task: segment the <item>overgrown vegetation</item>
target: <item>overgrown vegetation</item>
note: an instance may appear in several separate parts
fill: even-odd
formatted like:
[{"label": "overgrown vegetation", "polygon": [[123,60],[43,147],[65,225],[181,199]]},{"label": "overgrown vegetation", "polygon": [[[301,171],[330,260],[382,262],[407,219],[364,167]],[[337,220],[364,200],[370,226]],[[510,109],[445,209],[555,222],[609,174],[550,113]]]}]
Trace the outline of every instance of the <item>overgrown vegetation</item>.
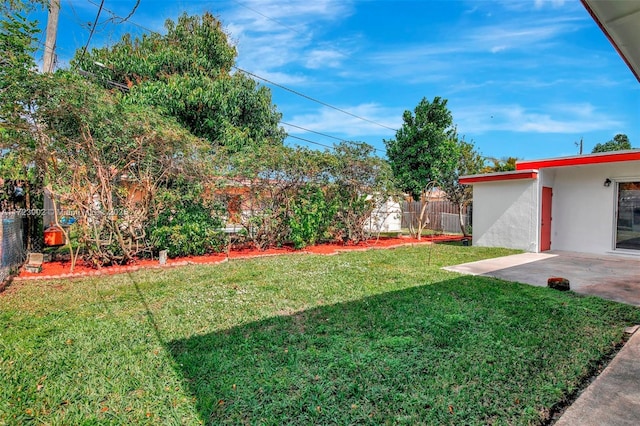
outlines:
[{"label": "overgrown vegetation", "polygon": [[126,35],[114,46],[76,54],[70,70],[60,70],[53,74],[38,74],[32,54],[37,32],[34,24],[9,11],[25,7],[20,1],[7,5],[8,14],[1,20],[3,58],[0,121],[4,164],[18,164],[16,178],[26,179],[27,172],[34,176],[32,186],[45,190],[57,206],[75,218],[74,233],[61,226],[67,238],[74,236],[72,243],[82,249],[84,260],[97,267],[114,264],[125,264],[136,258],[166,249],[171,257],[223,250],[228,244],[222,230],[228,222],[240,226],[247,241],[260,248],[291,243],[298,247],[334,239],[355,243],[368,237],[362,225],[375,207],[373,200],[386,200],[393,191],[388,164],[373,155],[373,149],[361,143],[343,142],[330,153],[283,146],[284,131],[278,126],[280,115],[271,101],[270,91],[241,73],[231,73],[236,54],[218,20],[208,13],[201,16],[182,15],[176,22],[166,21],[166,35],[154,34],[136,38]]},{"label": "overgrown vegetation", "polygon": [[285,133],[278,125],[281,115],[272,103],[270,91],[242,73],[230,73],[236,58],[236,49],[230,44],[219,20],[209,13],[198,16],[184,13],[177,21],[167,20],[165,24],[165,34],[151,33],[137,38],[127,34],[118,42],[109,47],[95,49],[85,54],[77,53],[72,64],[92,73],[106,88],[110,88],[108,81],[114,81],[126,84],[130,89],[126,97],[127,101],[136,104],[153,106],[175,119],[193,134],[204,139],[213,147],[224,146],[228,152],[234,152],[254,150],[267,145],[282,145]]},{"label": "overgrown vegetation", "polygon": [[[441,270],[441,266],[508,254],[508,250],[441,245],[343,254],[336,256],[295,255],[227,263],[215,266],[197,266],[70,281],[14,283],[0,297],[0,424],[457,424],[538,424],[546,421],[553,407],[564,400],[621,341],[623,327],[640,322],[640,311],[636,307],[482,277],[461,276]],[[430,264],[425,264],[428,250],[432,250]]]},{"label": "overgrown vegetation", "polygon": [[160,188],[156,194],[154,201],[154,212],[157,217],[149,225],[150,242],[153,247],[166,249],[169,257],[174,257],[194,255],[201,255],[212,252],[220,252],[224,250],[227,244],[224,232],[224,208],[209,194],[205,193],[204,188],[199,184],[186,182],[181,178],[178,182],[173,183],[171,188]]},{"label": "overgrown vegetation", "polygon": [[337,206],[328,200],[321,186],[307,184],[300,188],[300,197],[293,200],[291,207],[291,214],[289,218],[290,238],[293,243],[295,248],[301,249],[308,245],[312,245],[318,242],[331,239],[329,232],[330,226],[333,221]]},{"label": "overgrown vegetation", "polygon": [[291,242],[298,248],[314,243],[339,240],[345,242],[356,243],[368,238],[372,232],[363,226],[379,202],[384,202],[395,193],[390,168],[385,161],[373,155],[373,148],[363,143],[344,142],[335,146],[333,152],[285,147],[268,147],[256,152],[233,158],[233,164],[229,166],[224,165],[220,168],[231,171],[225,174],[231,185],[245,189],[238,197],[246,213],[239,221],[253,243],[258,247],[278,246]]}]

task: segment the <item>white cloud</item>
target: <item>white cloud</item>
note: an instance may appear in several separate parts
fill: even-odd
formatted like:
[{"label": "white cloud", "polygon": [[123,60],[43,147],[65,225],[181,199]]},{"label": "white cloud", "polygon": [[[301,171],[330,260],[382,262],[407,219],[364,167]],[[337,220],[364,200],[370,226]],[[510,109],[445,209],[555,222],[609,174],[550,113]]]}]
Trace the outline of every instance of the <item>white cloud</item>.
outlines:
[{"label": "white cloud", "polygon": [[468,50],[477,51],[489,51],[493,53],[509,49],[517,49],[521,51],[526,51],[541,44],[559,41],[563,35],[576,32],[589,22],[585,18],[570,16],[560,16],[549,19],[534,20],[529,17],[516,22],[502,23],[494,25],[487,25],[478,27],[469,32],[467,38],[462,40]]},{"label": "white cloud", "polygon": [[565,2],[564,0],[535,0],[535,1],[534,5],[536,9],[540,9],[545,7],[548,3],[549,4],[554,8],[558,8],[564,6]]},{"label": "white cloud", "polygon": [[492,55],[488,57],[485,53],[500,54],[500,61],[508,60],[512,61],[517,57],[504,54],[515,52],[519,53],[521,58],[526,57],[537,66],[541,55],[557,55],[558,45],[563,44],[566,36],[574,33],[591,24],[587,17],[570,13],[542,19],[531,12],[522,15],[516,20],[494,22],[491,18],[484,23],[472,27],[454,28],[438,37],[436,41],[429,40],[390,46],[382,46],[365,58],[373,65],[369,69],[384,69],[386,74],[394,77],[405,76],[417,79],[410,82],[438,81],[442,78],[454,78],[467,70],[495,69],[498,64],[497,59]]},{"label": "white cloud", "polygon": [[[539,10],[543,9],[548,5],[555,9],[566,7],[565,0],[534,0],[533,2],[529,1],[519,0],[500,0],[499,3],[504,9],[511,11],[520,11]],[[568,6],[574,7],[576,2],[571,2]]]},{"label": "white cloud", "polygon": [[[234,8],[225,12],[225,28],[235,42],[239,53],[238,60],[240,66],[249,70],[259,69],[282,72],[282,68],[291,64],[314,69],[325,67],[339,67],[345,54],[327,43],[318,48],[316,33],[323,31],[327,23],[340,20],[352,13],[352,7],[350,1],[326,0],[307,1],[297,0],[253,0],[235,4]],[[295,77],[285,78],[286,81],[297,81]]]},{"label": "white cloud", "polygon": [[[303,75],[287,73],[277,72],[273,72],[266,70],[259,69],[255,70],[245,70],[259,76],[263,79],[282,85],[300,85],[307,82],[308,78]],[[269,83],[267,83],[263,80],[253,77],[252,78],[262,84],[269,85]]]},{"label": "white cloud", "polygon": [[623,126],[620,121],[602,111],[598,111],[593,105],[586,103],[578,104],[561,104],[551,105],[543,110],[536,110],[516,104],[494,105],[477,105],[472,107],[452,108],[452,112],[456,120],[460,132],[470,134],[480,134],[492,131],[506,131],[522,133],[550,133],[571,134],[603,130]]},{"label": "white cloud", "polygon": [[316,49],[310,51],[307,56],[306,61],[306,66],[311,69],[332,68],[337,68],[342,64],[342,60],[347,56],[340,52],[335,50],[321,49]]},{"label": "white cloud", "polygon": [[[395,108],[384,107],[375,103],[366,103],[354,106],[345,106],[340,108],[354,115],[371,120],[365,121],[324,106],[314,113],[297,115],[286,121],[304,128],[333,135],[343,135],[347,138],[355,138],[370,135],[383,135],[383,137],[393,137],[394,131],[373,123],[378,123],[393,129],[400,128],[402,111]],[[287,129],[293,134],[304,134],[304,131],[297,129]]]}]

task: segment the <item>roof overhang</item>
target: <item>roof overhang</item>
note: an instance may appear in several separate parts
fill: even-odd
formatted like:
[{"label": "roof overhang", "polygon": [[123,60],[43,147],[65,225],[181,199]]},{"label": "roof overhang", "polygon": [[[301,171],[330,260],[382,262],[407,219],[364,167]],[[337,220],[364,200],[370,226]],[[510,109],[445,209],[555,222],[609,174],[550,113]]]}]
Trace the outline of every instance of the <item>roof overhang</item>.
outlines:
[{"label": "roof overhang", "polygon": [[640,1],[636,0],[581,0],[584,6],[599,26],[623,59],[627,64],[640,83]]},{"label": "roof overhang", "polygon": [[458,183],[467,185],[472,184],[487,182],[507,181],[529,179],[537,179],[538,175],[538,170],[519,170],[515,171],[492,173],[461,176]]}]

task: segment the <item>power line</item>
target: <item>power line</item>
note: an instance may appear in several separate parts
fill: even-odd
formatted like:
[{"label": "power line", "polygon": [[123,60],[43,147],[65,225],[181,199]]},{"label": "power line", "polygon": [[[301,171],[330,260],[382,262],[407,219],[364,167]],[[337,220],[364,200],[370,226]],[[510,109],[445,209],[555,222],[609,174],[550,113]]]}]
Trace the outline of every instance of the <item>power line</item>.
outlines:
[{"label": "power line", "polygon": [[322,105],[338,111],[358,119],[390,130],[396,131],[398,130],[390,127],[374,121],[354,114],[329,104],[306,95],[282,85],[274,82],[265,78],[240,68],[236,66],[232,66],[232,68],[258,79],[259,79],[277,87]]},{"label": "power line", "polygon": [[[125,18],[118,15],[113,11],[104,7],[103,10],[111,15],[114,20],[117,19],[120,21],[117,23],[122,23],[127,22],[135,26],[148,32],[157,35],[161,35],[159,32],[155,31],[133,21],[129,20],[130,16],[134,13],[138,5],[136,5],[130,14]],[[99,4],[91,0],[88,0],[89,3],[95,6]]]},{"label": "power line", "polygon": [[[291,135],[287,135],[287,137],[293,138],[299,140],[316,145],[331,149],[335,149],[335,146],[330,146],[325,144],[300,137]],[[367,145],[376,151],[382,151],[378,149],[369,144],[365,143],[363,144]]]},{"label": "power line", "polygon": [[[347,140],[343,138],[339,138],[328,134],[316,131],[309,129],[296,125],[281,121],[280,120],[280,124],[293,127],[304,131],[316,134],[336,140],[340,141],[341,142],[347,142]],[[380,149],[379,149],[372,146],[373,149],[377,151],[382,152],[386,152]],[[293,137],[295,136],[288,135],[288,136]]]},{"label": "power line", "polygon": [[[74,6],[72,0],[65,0],[68,5],[76,21],[77,26],[78,25],[82,28],[88,27],[88,24],[81,19],[76,11]],[[67,12],[63,10],[63,12],[65,12],[66,13]]]},{"label": "power line", "polygon": [[336,137],[331,135],[312,130],[296,125],[281,121],[280,122],[281,124],[296,128],[307,132],[313,133],[330,138],[337,140],[341,142],[346,141],[345,139]]},{"label": "power line", "polygon": [[[271,17],[257,10],[242,4],[235,0],[231,0],[241,6],[246,8],[263,17],[270,20],[287,29],[302,35],[306,35],[306,34]],[[358,62],[365,65],[369,66],[366,62],[362,61],[359,57],[354,57],[350,54],[346,53],[338,48],[332,46],[334,51],[344,58],[349,59],[353,62]],[[394,78],[384,70],[376,70],[377,74],[382,74],[392,79]],[[397,129],[393,129],[394,131]]]},{"label": "power line", "polygon": [[120,18],[120,21],[117,23],[119,24],[123,23],[127,21],[133,16],[137,9],[140,3],[140,0],[136,0],[136,3],[128,15],[124,18]]},{"label": "power line", "polygon": [[307,142],[313,144],[325,147],[330,149],[334,149],[334,147],[307,139],[291,135],[287,135],[288,137],[296,139]]},{"label": "power line", "polygon": [[101,0],[101,1],[95,20],[90,32],[87,42],[84,47],[82,53],[80,57],[79,63],[81,63],[83,59],[90,42],[93,35],[99,19],[104,3],[105,0]]}]

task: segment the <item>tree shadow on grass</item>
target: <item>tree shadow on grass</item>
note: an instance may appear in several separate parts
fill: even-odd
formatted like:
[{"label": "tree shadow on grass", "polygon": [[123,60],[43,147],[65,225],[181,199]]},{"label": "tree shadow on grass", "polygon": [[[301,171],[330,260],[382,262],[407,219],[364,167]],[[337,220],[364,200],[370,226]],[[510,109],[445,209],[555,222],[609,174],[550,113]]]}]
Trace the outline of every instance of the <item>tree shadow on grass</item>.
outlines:
[{"label": "tree shadow on grass", "polygon": [[[527,423],[540,421],[585,373],[584,368],[601,356],[598,351],[583,354],[591,347],[608,348],[612,324],[602,321],[608,306],[579,296],[485,278],[460,277],[441,283],[382,294],[352,302],[320,307],[286,316],[275,317],[219,332],[168,342],[167,346],[205,424],[374,424],[393,423],[450,424]],[[575,354],[577,347],[585,359]]]}]

